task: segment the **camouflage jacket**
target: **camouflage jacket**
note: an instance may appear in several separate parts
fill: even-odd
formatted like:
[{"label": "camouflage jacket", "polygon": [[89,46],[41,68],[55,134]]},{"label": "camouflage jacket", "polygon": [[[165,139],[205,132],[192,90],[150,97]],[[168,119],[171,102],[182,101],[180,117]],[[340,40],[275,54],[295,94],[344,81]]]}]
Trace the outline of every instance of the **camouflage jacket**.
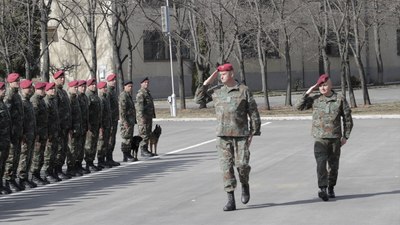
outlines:
[{"label": "camouflage jacket", "polygon": [[89,100],[87,96],[83,93],[79,93],[81,94],[78,94],[78,98],[80,106],[81,114],[82,124],[82,128],[83,132],[86,132],[88,129],[89,118],[88,109]]},{"label": "camouflage jacket", "polygon": [[0,151],[4,150],[3,147],[5,146],[9,146],[11,134],[11,125],[12,127],[11,120],[11,116],[6,105],[3,101],[3,98],[0,98],[0,138],[1,136],[0,143]]},{"label": "camouflage jacket", "polygon": [[[351,114],[351,110],[344,96],[333,91],[332,96],[326,98],[323,94],[318,94],[311,96],[305,94],[301,97],[296,105],[297,110],[305,110],[313,108],[312,123],[312,134],[314,138],[337,138],[344,137],[348,140],[353,126],[353,122]],[[343,121],[343,128],[344,132],[342,134],[342,119]]]},{"label": "camouflage jacket", "polygon": [[119,108],[120,118],[121,124],[125,124],[132,126],[136,123],[136,111],[135,107],[131,94],[124,91],[119,95]]},{"label": "camouflage jacket", "polygon": [[108,85],[108,90],[107,95],[109,99],[111,112],[111,119],[113,123],[118,122],[119,118],[119,111],[118,100],[118,96],[116,92],[115,87],[109,86]]},{"label": "camouflage jacket", "polygon": [[12,126],[11,132],[13,137],[20,137],[22,136],[23,128],[23,119],[24,115],[22,99],[20,94],[18,93],[19,89],[17,88],[13,88],[11,89],[10,89],[5,102],[8,108],[9,112],[11,116]]},{"label": "camouflage jacket", "polygon": [[153,99],[151,95],[149,90],[142,88],[138,90],[136,97],[136,117],[139,118],[155,118],[155,109]]},{"label": "camouflage jacket", "polygon": [[82,121],[80,104],[78,98],[77,94],[73,94],[69,93],[69,97],[71,108],[71,113],[72,125],[71,130],[74,135],[81,135],[82,133]]},{"label": "camouflage jacket", "polygon": [[22,100],[24,109],[23,130],[23,139],[25,139],[34,140],[36,133],[36,128],[37,130],[36,123],[35,112],[32,104],[30,101],[30,97],[32,96],[22,96]]},{"label": "camouflage jacket", "polygon": [[105,129],[109,129],[111,126],[111,112],[109,99],[107,96],[107,94],[102,94],[101,96],[100,94],[101,104],[101,115],[102,113],[101,122],[101,128]]},{"label": "camouflage jacket", "polygon": [[195,97],[196,101],[202,100],[213,101],[215,108],[218,122],[217,129],[217,136],[226,136],[239,137],[253,135],[260,135],[261,122],[257,106],[252,94],[248,89],[248,87],[242,84],[239,84],[233,87],[221,86],[217,88],[209,90],[207,86],[200,86],[196,91],[196,95]]},{"label": "camouflage jacket", "polygon": [[37,133],[35,134],[41,137],[46,138],[47,138],[48,132],[48,114],[45,101],[43,100],[44,96],[41,96],[37,94],[34,94],[31,98],[30,100],[33,106],[33,107],[35,114],[37,129]]},{"label": "camouflage jacket", "polygon": [[88,118],[89,124],[88,129],[91,130],[95,130],[100,128],[101,122],[101,101],[99,97],[95,91],[88,90],[87,89],[86,94],[89,100],[88,105],[88,110],[89,120]]},{"label": "camouflage jacket", "polygon": [[62,85],[57,85],[56,88],[56,93],[58,105],[58,111],[60,124],[60,128],[67,131],[68,132],[71,128],[72,124],[71,113],[71,108],[69,98],[67,92],[64,90]]},{"label": "camouflage jacket", "polygon": [[57,98],[56,96],[46,95],[44,99],[46,105],[48,117],[48,132],[49,136],[57,136],[58,133],[60,128],[59,116],[58,111]]}]

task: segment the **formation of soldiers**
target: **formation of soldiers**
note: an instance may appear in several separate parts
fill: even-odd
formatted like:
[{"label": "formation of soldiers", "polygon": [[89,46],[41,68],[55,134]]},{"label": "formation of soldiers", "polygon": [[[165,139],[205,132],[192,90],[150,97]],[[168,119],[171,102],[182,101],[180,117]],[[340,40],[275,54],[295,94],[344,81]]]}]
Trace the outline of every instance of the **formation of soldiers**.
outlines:
[{"label": "formation of soldiers", "polygon": [[[113,74],[108,75],[105,81],[98,82],[94,79],[84,80],[74,80],[68,83],[64,90],[65,78],[65,72],[61,70],[53,74],[54,82],[33,82],[27,79],[21,80],[19,73],[12,73],[7,76],[7,82],[0,82],[0,194],[7,194],[35,187],[39,184],[44,185],[120,165],[121,164],[113,160],[113,152],[115,148],[118,120],[121,124],[121,135],[122,139],[121,148],[125,161],[133,161],[132,150],[133,129],[136,122],[136,109],[131,94],[133,82],[129,81],[125,82],[124,89],[119,96],[115,90],[117,75]],[[145,145],[140,149],[143,157],[153,157]],[[66,163],[67,170],[63,172],[63,167]],[[97,165],[93,164],[97,155]],[[154,115],[154,106],[151,98]],[[137,107],[144,108],[143,104]],[[143,108],[137,111],[143,112]],[[85,167],[82,166],[85,160]]]}]

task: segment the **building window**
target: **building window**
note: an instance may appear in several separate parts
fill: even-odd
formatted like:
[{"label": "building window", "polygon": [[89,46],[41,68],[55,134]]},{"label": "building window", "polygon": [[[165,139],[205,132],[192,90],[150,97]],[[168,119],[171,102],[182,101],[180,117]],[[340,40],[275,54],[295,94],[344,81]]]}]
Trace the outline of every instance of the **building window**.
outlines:
[{"label": "building window", "polygon": [[48,29],[47,33],[48,39],[48,41],[49,43],[54,42],[58,42],[58,36],[57,27],[53,26],[49,26]]}]

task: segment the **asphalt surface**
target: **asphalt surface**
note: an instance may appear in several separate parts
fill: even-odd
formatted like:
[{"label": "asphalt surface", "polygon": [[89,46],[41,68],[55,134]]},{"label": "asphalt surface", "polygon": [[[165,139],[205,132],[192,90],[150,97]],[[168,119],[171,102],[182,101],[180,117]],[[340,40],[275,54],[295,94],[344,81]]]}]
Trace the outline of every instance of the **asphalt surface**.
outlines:
[{"label": "asphalt surface", "polygon": [[[21,192],[0,197],[0,224],[36,225],[51,224],[76,224],[121,225],[130,224],[213,225],[238,224],[327,225],[331,224],[372,225],[400,225],[400,219],[400,127],[400,119],[355,119],[355,126],[348,142],[342,149],[338,183],[336,190],[337,198],[324,203],[317,196],[315,161],[313,154],[313,140],[310,134],[311,120],[262,121],[262,136],[254,138],[251,148],[251,162],[252,170],[250,180],[251,198],[247,206],[240,203],[240,188],[236,191],[237,211],[223,213],[222,209],[226,202],[215,146],[215,121],[156,121],[163,127],[163,133],[159,142],[159,157],[148,160],[141,158],[139,162],[125,163],[118,167]],[[122,160],[119,139],[114,155],[116,160]]]}]

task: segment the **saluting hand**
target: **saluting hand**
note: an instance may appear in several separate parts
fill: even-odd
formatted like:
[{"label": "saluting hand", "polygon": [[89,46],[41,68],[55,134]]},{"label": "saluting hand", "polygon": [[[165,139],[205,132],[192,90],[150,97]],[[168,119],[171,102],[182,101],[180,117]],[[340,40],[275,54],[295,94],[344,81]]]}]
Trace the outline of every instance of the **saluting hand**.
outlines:
[{"label": "saluting hand", "polygon": [[318,89],[318,84],[314,84],[316,85],[311,86],[306,92],[307,95],[312,93],[314,90]]},{"label": "saluting hand", "polygon": [[341,139],[341,146],[345,145],[347,143],[347,139],[343,137]]}]

